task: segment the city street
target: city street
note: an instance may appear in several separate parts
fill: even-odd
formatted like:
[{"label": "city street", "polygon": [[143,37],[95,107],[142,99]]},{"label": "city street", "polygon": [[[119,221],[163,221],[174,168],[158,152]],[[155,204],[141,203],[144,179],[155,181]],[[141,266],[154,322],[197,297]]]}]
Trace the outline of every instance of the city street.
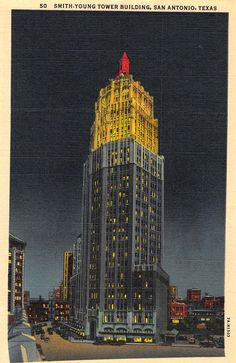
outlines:
[{"label": "city street", "polygon": [[38,335],[36,338],[37,343],[41,345],[45,359],[49,361],[56,360],[82,360],[97,359],[142,358],[169,357],[211,357],[224,356],[224,349],[218,348],[202,348],[191,346],[182,346],[178,347],[149,345],[139,344],[141,345],[128,344],[121,346],[95,345],[91,343],[79,342],[73,343],[63,339],[58,334],[54,333],[53,335],[49,335],[50,339],[49,342],[44,342]]}]

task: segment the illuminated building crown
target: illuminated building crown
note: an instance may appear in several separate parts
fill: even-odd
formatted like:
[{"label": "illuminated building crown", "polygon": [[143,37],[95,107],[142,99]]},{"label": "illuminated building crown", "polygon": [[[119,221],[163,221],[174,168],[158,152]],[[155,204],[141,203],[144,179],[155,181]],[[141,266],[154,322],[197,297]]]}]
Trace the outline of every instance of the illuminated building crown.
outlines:
[{"label": "illuminated building crown", "polygon": [[108,85],[100,90],[98,99],[95,105],[95,119],[91,131],[91,136],[90,151],[94,151],[104,144],[112,141],[132,138],[152,152],[158,155],[158,120],[154,118],[154,111],[153,98],[138,81],[134,81],[133,77],[130,73],[130,61],[125,51],[119,62],[119,69],[118,76],[110,81]]}]

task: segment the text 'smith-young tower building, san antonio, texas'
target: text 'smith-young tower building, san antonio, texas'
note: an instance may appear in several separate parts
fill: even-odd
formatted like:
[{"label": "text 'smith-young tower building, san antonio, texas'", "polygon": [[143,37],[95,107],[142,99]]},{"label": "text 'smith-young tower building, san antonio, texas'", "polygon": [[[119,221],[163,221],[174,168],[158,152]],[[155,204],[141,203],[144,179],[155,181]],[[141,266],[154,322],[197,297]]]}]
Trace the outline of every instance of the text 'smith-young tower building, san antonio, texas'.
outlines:
[{"label": "text 'smith-young tower building, san antonio, texas'", "polygon": [[130,60],[125,52],[119,63],[119,72],[116,78],[111,80],[106,87],[101,89],[95,107],[95,120],[91,129],[90,153],[84,165],[83,194],[83,224],[80,275],[79,281],[78,318],[84,324],[85,334],[88,338],[102,337],[106,339],[125,339],[131,341],[158,341],[159,333],[166,330],[167,318],[167,292],[169,281],[168,275],[161,267],[163,235],[164,181],[164,158],[158,154],[158,121],[154,117],[153,98],[129,72]]}]

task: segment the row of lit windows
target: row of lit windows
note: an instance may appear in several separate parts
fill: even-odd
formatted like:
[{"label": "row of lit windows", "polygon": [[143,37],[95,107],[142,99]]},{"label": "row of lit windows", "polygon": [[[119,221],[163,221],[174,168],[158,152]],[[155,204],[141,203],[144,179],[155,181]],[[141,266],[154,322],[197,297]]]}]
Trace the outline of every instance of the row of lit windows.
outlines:
[{"label": "row of lit windows", "polygon": [[[117,105],[116,109],[112,109],[110,112],[111,118],[114,114],[117,115],[120,113],[126,113],[126,114],[131,112],[131,106],[129,102],[127,100],[126,103],[122,108],[122,105],[119,101],[118,103],[118,99],[116,99],[116,105]],[[104,112],[102,116],[106,114],[106,110],[104,110]],[[115,104],[112,105],[115,106]]]},{"label": "row of lit windows", "polygon": [[[118,160],[117,158],[113,158],[109,160],[108,161],[108,165],[110,166],[114,165],[118,165]],[[124,158],[120,158],[119,161],[121,163],[129,163],[130,159],[129,157],[125,157],[127,158],[122,159]]]},{"label": "row of lit windows", "polygon": [[[117,215],[115,214],[118,212],[120,218],[123,220],[125,215],[129,214],[129,203],[128,199],[121,198],[117,203],[115,200],[113,200],[111,205],[110,201],[108,207],[106,210],[106,216],[111,218]],[[127,221],[128,223],[128,220]]]},{"label": "row of lit windows", "polygon": [[[114,322],[114,314],[109,313],[105,313],[104,316],[104,322]],[[118,317],[119,320],[117,321],[122,321],[127,319],[127,315],[123,315],[123,316],[122,318],[119,314]],[[117,316],[116,317],[117,319]]]},{"label": "row of lit windows", "polygon": [[[112,117],[112,114],[117,113],[118,113],[125,110],[130,109],[130,102],[128,98],[128,95],[124,95],[123,99],[119,100],[117,96],[115,100],[115,101],[112,105],[110,109],[110,114]],[[102,112],[105,116],[107,110],[103,108]]]},{"label": "row of lit windows", "polygon": [[[129,154],[130,150],[130,147],[124,146],[124,143],[121,142],[120,145],[120,153]],[[108,154],[109,156],[111,152],[112,155],[118,155],[118,150],[115,148],[114,147],[112,144],[109,144]]]},{"label": "row of lit windows", "polygon": [[[128,157],[129,155],[130,149],[129,147],[127,148],[120,148],[120,154],[124,154],[123,153],[127,155]],[[108,157],[110,157],[110,155],[118,156],[116,155],[118,155],[118,151],[114,149],[110,149],[112,150],[108,150]]]},{"label": "row of lit windows", "polygon": [[96,281],[98,277],[96,273],[91,274],[89,275],[89,279],[92,281]]},{"label": "row of lit windows", "polygon": [[[109,312],[105,312],[104,315],[104,322],[114,322],[114,320],[117,322],[121,322],[126,320],[127,318],[127,313],[125,312],[117,312],[116,314]],[[133,313],[133,323],[142,323],[149,324],[153,323],[153,314],[151,313],[147,313],[143,315],[144,314],[139,313],[135,313],[134,315]]]},{"label": "row of lit windows", "polygon": [[89,266],[91,270],[92,269],[96,269],[97,268],[97,264],[95,263],[91,264],[91,262]]},{"label": "row of lit windows", "polygon": [[[124,250],[126,249],[121,249],[117,252],[117,256],[120,260],[121,257],[126,257],[128,256],[128,252],[126,251]],[[110,255],[111,258],[111,254],[110,252],[108,253],[107,251],[106,255],[107,259]],[[108,250],[108,248],[106,245],[106,250]],[[121,244],[119,244],[118,249],[120,245]],[[115,257],[114,255],[113,259]],[[111,248],[110,246],[109,249]]]},{"label": "row of lit windows", "polygon": [[[114,224],[118,222],[118,219],[115,217],[107,219],[107,223],[114,223]],[[122,221],[128,223],[129,219],[129,218],[128,216],[124,216],[125,218],[120,218],[122,217],[121,215],[119,219],[122,220],[120,219],[124,220]],[[122,212],[121,210],[121,214],[123,214],[126,212],[124,211]]]},{"label": "row of lit windows", "polygon": [[108,233],[107,236],[107,242],[111,241],[109,240],[114,241],[123,241],[128,240],[128,236],[126,235],[121,234],[115,235],[112,236],[111,233]]},{"label": "row of lit windows", "polygon": [[151,314],[145,314],[145,316],[143,316],[143,315],[138,313],[133,315],[133,322],[136,323],[142,323],[149,324],[153,322],[153,315]]},{"label": "row of lit windows", "polygon": [[120,232],[118,233],[122,232],[125,232],[127,229],[122,226],[121,228],[121,226],[107,225],[107,230],[106,228],[107,233],[110,232],[110,233],[113,232]]},{"label": "row of lit windows", "polygon": [[96,292],[91,292],[90,296],[92,300],[93,299],[98,299],[98,293]]},{"label": "row of lit windows", "polygon": [[[115,296],[117,300],[121,299],[127,299],[127,293],[125,292],[117,292],[116,296],[115,294],[115,290],[111,292],[107,291],[109,292],[105,293],[105,298],[108,299],[115,299]],[[151,301],[152,301],[153,297],[152,293],[148,292],[143,293],[135,291],[133,294],[133,299],[136,300],[140,300],[144,299],[146,301],[147,299]],[[152,308],[152,304],[151,303],[147,304],[145,301],[145,309],[147,310]],[[142,306],[140,302],[137,306],[137,303],[135,303],[137,308],[136,310],[142,310]],[[149,284],[145,285],[145,287],[149,287]],[[97,296],[97,293],[96,294]]]}]

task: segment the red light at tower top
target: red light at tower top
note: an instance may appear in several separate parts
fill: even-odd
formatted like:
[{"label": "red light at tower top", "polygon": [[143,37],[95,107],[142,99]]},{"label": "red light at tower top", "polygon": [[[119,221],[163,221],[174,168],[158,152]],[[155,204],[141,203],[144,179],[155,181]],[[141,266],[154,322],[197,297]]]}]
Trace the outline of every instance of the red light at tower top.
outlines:
[{"label": "red light at tower top", "polygon": [[126,52],[124,52],[120,60],[119,61],[119,72],[118,76],[123,73],[124,75],[124,73],[128,75],[129,75],[129,71],[130,61],[128,57]]}]

